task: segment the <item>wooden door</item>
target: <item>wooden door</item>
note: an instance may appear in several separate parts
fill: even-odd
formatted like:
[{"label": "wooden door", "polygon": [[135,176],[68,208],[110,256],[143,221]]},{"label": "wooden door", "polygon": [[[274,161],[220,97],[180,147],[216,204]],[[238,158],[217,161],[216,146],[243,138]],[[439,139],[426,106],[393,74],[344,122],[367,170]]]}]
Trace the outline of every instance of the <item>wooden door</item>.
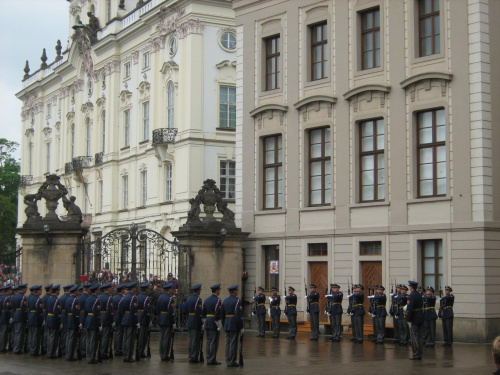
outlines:
[{"label": "wooden door", "polygon": [[[320,321],[327,321],[328,319],[327,315],[324,313],[326,306],[325,290],[327,290],[328,286],[328,262],[311,262],[310,267],[311,283],[317,285],[317,291],[320,295],[319,305],[320,309],[320,313],[319,318]],[[308,288],[309,291],[309,285]]]},{"label": "wooden door", "polygon": [[[368,297],[369,293],[373,294],[373,286],[382,284],[382,261],[368,261],[366,262],[362,262],[362,284],[365,289],[365,296],[364,305],[365,313],[368,314],[369,305],[369,301]],[[365,323],[371,323],[371,319],[365,319]]]}]

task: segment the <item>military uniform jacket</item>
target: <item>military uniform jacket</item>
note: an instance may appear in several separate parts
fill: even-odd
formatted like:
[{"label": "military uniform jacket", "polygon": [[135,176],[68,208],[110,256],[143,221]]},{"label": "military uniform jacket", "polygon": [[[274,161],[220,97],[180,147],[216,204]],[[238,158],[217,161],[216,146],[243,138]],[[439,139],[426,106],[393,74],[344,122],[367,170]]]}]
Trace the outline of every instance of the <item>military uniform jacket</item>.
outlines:
[{"label": "military uniform jacket", "polygon": [[201,329],[202,325],[203,325],[202,318],[203,311],[202,306],[202,299],[198,296],[196,294],[192,294],[187,300],[186,302],[188,314],[187,329]]},{"label": "military uniform jacket", "polygon": [[70,295],[70,296],[66,301],[65,305],[66,315],[66,329],[77,329],[80,323],[80,318],[79,320],[80,312],[80,305],[79,298],[74,295]]},{"label": "military uniform jacket", "polygon": [[319,302],[320,294],[317,292],[312,292],[307,296],[309,312],[310,314],[319,313]]},{"label": "military uniform jacket", "polygon": [[392,317],[397,317],[398,313],[397,301],[398,295],[399,294],[394,293],[392,294],[391,295],[391,305],[389,311],[389,315],[394,316]]},{"label": "military uniform jacket", "polygon": [[174,299],[167,293],[163,293],[165,294],[160,295],[156,302],[158,314],[157,323],[162,327],[169,327],[174,324]]},{"label": "military uniform jacket", "polygon": [[142,326],[149,326],[150,321],[151,307],[151,300],[147,295],[146,293],[142,292],[137,296],[138,311],[137,316],[138,321],[141,325]]},{"label": "military uniform jacket", "polygon": [[339,315],[343,313],[342,305],[343,297],[343,293],[340,291],[336,293],[332,293],[331,296],[327,297],[327,312],[331,315]]},{"label": "military uniform jacket", "polygon": [[430,321],[435,320],[437,319],[437,315],[435,310],[436,298],[435,296],[429,296],[425,295],[421,298],[423,298],[424,310],[424,321]]},{"label": "military uniform jacket", "polygon": [[422,295],[417,291],[412,291],[408,298],[409,302],[407,306],[407,321],[413,324],[422,324],[424,321],[423,306],[423,302]]},{"label": "military uniform jacket", "polygon": [[101,324],[100,316],[101,304],[99,299],[96,295],[92,294],[86,299],[85,306],[85,311],[86,317],[85,324],[85,328],[91,330],[97,330]]},{"label": "military uniform jacket", "polygon": [[1,295],[0,298],[0,324],[8,324],[10,319],[11,314],[10,312],[11,308],[10,303],[10,296],[5,295]]},{"label": "military uniform jacket", "polygon": [[293,295],[287,295],[285,298],[285,314],[288,315],[297,315],[296,305],[297,303],[297,298],[296,294],[291,294]]},{"label": "military uniform jacket", "polygon": [[122,317],[121,326],[133,326],[137,324],[137,300],[133,293],[129,291],[122,299],[119,304],[119,313]]},{"label": "military uniform jacket", "polygon": [[11,300],[11,304],[13,315],[13,322],[21,322],[26,323],[28,316],[28,308],[27,299],[25,295],[20,292],[12,296]]},{"label": "military uniform jacket", "polygon": [[387,298],[385,294],[380,294],[382,295],[374,295],[373,297],[373,301],[375,308],[375,316],[380,317],[384,317],[388,315],[387,313],[386,306]]},{"label": "military uniform jacket", "polygon": [[400,318],[404,317],[404,308],[407,304],[407,301],[408,295],[404,294],[400,294],[397,298],[397,302],[398,316]]},{"label": "military uniform jacket", "polygon": [[119,293],[112,298],[112,300],[114,311],[113,315],[114,321],[116,325],[121,325],[122,317],[122,315],[120,314],[118,306],[123,297],[124,296],[120,293]]},{"label": "military uniform jacket", "polygon": [[452,295],[448,296],[444,295],[440,300],[440,316],[438,316],[442,319],[450,319],[454,317],[453,307],[454,303],[455,296]]},{"label": "military uniform jacket", "polygon": [[113,319],[113,300],[111,296],[107,293],[101,293],[101,294],[97,296],[100,301],[101,307],[100,313],[101,325],[104,326],[111,326],[114,320]]},{"label": "military uniform jacket", "polygon": [[80,310],[81,308],[80,317],[80,323],[81,323],[84,328],[85,326],[86,315],[85,308],[85,304],[90,294],[84,293],[78,297],[80,302]]},{"label": "military uniform jacket", "polygon": [[363,316],[365,315],[365,311],[363,306],[364,300],[364,294],[362,293],[354,293],[349,296],[349,304],[348,313],[351,313],[352,315],[359,316]]},{"label": "military uniform jacket", "polygon": [[61,323],[60,321],[61,313],[61,307],[59,298],[55,295],[51,295],[47,302],[46,311],[47,309],[46,328],[59,328]]},{"label": "military uniform jacket", "polygon": [[46,310],[48,299],[49,299],[51,295],[48,293],[47,293],[42,297],[43,311],[43,319],[46,320],[47,314],[47,310]]},{"label": "military uniform jacket", "polygon": [[61,319],[64,327],[65,325],[66,327],[66,320],[67,313],[66,315],[65,305],[66,301],[69,297],[69,293],[65,292],[60,298],[61,308],[62,308]]},{"label": "military uniform jacket", "polygon": [[221,319],[225,332],[239,332],[243,327],[243,313],[240,299],[233,295],[231,295],[225,299],[222,304],[221,315]]},{"label": "military uniform jacket", "polygon": [[271,317],[278,316],[282,315],[281,314],[281,307],[280,309],[281,298],[282,297],[277,294],[275,295],[270,297],[270,303]]},{"label": "military uniform jacket", "polygon": [[28,317],[28,326],[42,326],[43,320],[43,307],[42,302],[38,295],[30,294],[28,297],[28,306],[29,310]]},{"label": "military uniform jacket", "polygon": [[203,315],[206,319],[205,320],[205,330],[217,330],[218,328],[216,322],[220,320],[221,310],[221,301],[216,295],[212,294],[212,295],[208,297],[205,301],[203,305]]},{"label": "military uniform jacket", "polygon": [[265,303],[266,297],[263,293],[262,295],[257,294],[254,298],[256,307],[256,314],[259,315],[264,315],[266,314],[266,310]]}]

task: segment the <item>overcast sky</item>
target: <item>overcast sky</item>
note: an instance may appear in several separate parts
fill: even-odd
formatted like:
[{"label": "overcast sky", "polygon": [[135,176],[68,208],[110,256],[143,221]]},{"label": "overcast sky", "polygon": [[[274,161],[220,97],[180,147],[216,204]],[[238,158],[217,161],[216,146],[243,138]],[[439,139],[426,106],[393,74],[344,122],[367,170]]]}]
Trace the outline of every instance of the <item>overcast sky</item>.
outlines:
[{"label": "overcast sky", "polygon": [[0,132],[0,137],[20,143],[22,135],[21,114],[22,102],[14,96],[22,89],[23,70],[27,59],[32,73],[40,68],[42,51],[46,47],[48,59],[47,63],[54,61],[56,54],[55,48],[57,40],[60,39],[64,50],[68,42],[69,4],[66,0],[0,0]]}]

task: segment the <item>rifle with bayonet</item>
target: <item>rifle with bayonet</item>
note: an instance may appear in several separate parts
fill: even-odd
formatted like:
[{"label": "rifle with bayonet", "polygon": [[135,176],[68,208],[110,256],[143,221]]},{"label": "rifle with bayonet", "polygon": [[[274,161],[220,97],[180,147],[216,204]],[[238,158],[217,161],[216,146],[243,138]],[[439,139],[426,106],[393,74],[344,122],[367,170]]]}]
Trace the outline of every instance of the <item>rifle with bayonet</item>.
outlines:
[{"label": "rifle with bayonet", "polygon": [[239,360],[239,366],[242,367],[244,366],[243,355],[243,337],[244,335],[243,330],[240,330],[240,343]]},{"label": "rifle with bayonet", "polygon": [[200,347],[199,362],[202,363],[204,362],[203,345],[204,331],[203,326],[201,330],[200,328]]},{"label": "rifle with bayonet", "polygon": [[310,310],[310,302],[308,296],[307,286],[305,278],[304,279],[305,293],[305,297],[307,301],[307,308],[306,313],[309,314]]}]

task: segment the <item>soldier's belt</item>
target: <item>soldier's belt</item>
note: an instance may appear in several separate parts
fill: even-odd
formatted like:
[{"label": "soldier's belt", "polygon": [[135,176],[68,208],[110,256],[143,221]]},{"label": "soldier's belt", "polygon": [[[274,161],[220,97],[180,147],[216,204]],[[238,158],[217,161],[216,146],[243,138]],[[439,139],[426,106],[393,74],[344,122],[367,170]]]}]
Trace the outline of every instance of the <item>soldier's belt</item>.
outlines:
[{"label": "soldier's belt", "polygon": [[356,305],[352,305],[355,306],[363,306],[363,304],[354,304]]},{"label": "soldier's belt", "polygon": [[197,314],[194,313],[189,313],[189,316],[193,316]]},{"label": "soldier's belt", "polygon": [[161,311],[161,314],[167,314],[170,312],[166,311]]},{"label": "soldier's belt", "polygon": [[145,310],[143,309],[138,309],[138,312],[143,312]]},{"label": "soldier's belt", "polygon": [[30,312],[36,312],[36,310],[30,310]]},{"label": "soldier's belt", "polygon": [[426,307],[425,310],[435,309],[434,308],[434,307]]},{"label": "soldier's belt", "polygon": [[207,317],[215,317],[215,315],[213,314],[207,314]]},{"label": "soldier's belt", "polygon": [[289,304],[286,306],[290,307],[294,307],[297,305],[293,304]]},{"label": "soldier's belt", "polygon": [[130,314],[130,311],[125,311],[125,314]]},{"label": "soldier's belt", "polygon": [[454,306],[446,306],[442,309],[446,309],[451,308]]},{"label": "soldier's belt", "polygon": [[48,313],[48,316],[54,316],[54,314],[52,313]]},{"label": "soldier's belt", "polygon": [[67,310],[63,309],[62,308],[62,312],[65,312]]},{"label": "soldier's belt", "polygon": [[22,309],[20,308],[16,308],[16,311],[20,311]]},{"label": "soldier's belt", "polygon": [[280,306],[272,306],[272,308],[280,308]]},{"label": "soldier's belt", "polygon": [[320,304],[317,302],[311,302],[310,304],[312,305],[313,304]]},{"label": "soldier's belt", "polygon": [[259,303],[261,304],[257,304],[257,306],[262,306],[266,305],[263,303]]},{"label": "soldier's belt", "polygon": [[68,316],[72,316],[73,314],[72,313],[68,313]]},{"label": "soldier's belt", "polygon": [[423,309],[421,308],[417,308],[415,309],[411,310],[413,311],[419,311]]},{"label": "soldier's belt", "polygon": [[226,317],[235,317],[235,315],[233,314],[229,315],[226,315]]},{"label": "soldier's belt", "polygon": [[86,314],[89,316],[93,316],[95,314],[91,313]]},{"label": "soldier's belt", "polygon": [[103,314],[107,313],[107,311],[100,311],[101,314]]}]

